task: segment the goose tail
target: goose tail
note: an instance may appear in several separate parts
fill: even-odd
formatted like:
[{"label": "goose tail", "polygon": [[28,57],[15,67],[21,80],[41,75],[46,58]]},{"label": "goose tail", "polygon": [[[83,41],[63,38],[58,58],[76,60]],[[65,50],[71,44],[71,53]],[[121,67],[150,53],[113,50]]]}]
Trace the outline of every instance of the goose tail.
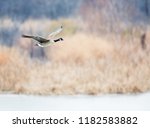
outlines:
[{"label": "goose tail", "polygon": [[27,38],[33,38],[33,36],[26,35],[22,35],[22,37]]}]

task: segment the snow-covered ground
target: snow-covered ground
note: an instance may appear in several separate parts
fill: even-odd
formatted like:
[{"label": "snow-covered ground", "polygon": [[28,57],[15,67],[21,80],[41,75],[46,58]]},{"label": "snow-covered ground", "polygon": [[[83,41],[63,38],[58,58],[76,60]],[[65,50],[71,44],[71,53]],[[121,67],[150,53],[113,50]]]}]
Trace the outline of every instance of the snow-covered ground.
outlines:
[{"label": "snow-covered ground", "polygon": [[84,95],[68,96],[41,96],[25,95],[5,94],[0,94],[0,110],[17,110],[15,111],[24,110],[37,110],[37,111],[41,110],[45,110],[54,111],[52,110],[60,111],[73,110],[78,111],[91,110],[95,111],[93,110],[104,110],[108,111],[112,110],[114,111],[123,110],[121,111],[128,110],[135,111],[146,110],[150,110],[150,92],[148,93],[139,94],[135,95],[114,94],[108,95],[90,96]]}]

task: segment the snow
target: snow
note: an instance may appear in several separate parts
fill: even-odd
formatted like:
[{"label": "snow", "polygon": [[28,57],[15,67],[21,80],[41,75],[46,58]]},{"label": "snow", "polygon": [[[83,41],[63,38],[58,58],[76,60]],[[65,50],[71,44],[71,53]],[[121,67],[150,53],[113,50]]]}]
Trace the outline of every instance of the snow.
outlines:
[{"label": "snow", "polygon": [[131,95],[125,94],[108,94],[96,96],[80,95],[70,95],[50,96],[40,96],[28,95],[8,94],[0,94],[0,110],[3,111],[105,111],[137,111],[150,110],[150,92],[146,93],[138,94]]}]

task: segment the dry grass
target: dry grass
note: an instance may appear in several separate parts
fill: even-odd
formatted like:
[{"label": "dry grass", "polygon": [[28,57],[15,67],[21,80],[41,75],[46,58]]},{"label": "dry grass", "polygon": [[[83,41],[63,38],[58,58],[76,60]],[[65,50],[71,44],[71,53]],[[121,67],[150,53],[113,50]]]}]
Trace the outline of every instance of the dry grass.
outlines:
[{"label": "dry grass", "polygon": [[70,37],[65,37],[65,41],[61,43],[57,44],[54,45],[49,48],[46,49],[47,56],[48,58],[54,60],[52,61],[63,62],[70,62],[81,63],[87,61],[89,61],[89,59],[94,59],[92,60],[99,59],[112,53],[114,50],[112,45],[110,41],[110,43],[105,40],[99,38],[95,36],[93,36],[82,34],[81,33]]},{"label": "dry grass", "polygon": [[64,43],[59,43],[45,49],[47,56],[49,60],[44,62],[30,60],[26,55],[22,54],[20,50],[13,48],[0,47],[0,88],[1,92],[4,91],[12,91],[16,93],[35,94],[46,95],[57,94],[55,95],[64,94],[89,94],[94,95],[102,93],[131,93],[144,92],[150,90],[150,57],[149,53],[141,50],[140,45],[136,44],[124,45],[125,46],[120,45],[116,48],[114,44],[115,42],[111,40],[106,40],[98,37],[82,34],[81,33],[69,37],[65,37]]},{"label": "dry grass", "polygon": [[20,51],[16,48],[9,48],[2,46],[0,48],[0,90],[3,91],[12,91],[14,92],[20,88],[20,87],[25,85],[28,81],[28,67],[28,59],[23,56],[23,58]]}]

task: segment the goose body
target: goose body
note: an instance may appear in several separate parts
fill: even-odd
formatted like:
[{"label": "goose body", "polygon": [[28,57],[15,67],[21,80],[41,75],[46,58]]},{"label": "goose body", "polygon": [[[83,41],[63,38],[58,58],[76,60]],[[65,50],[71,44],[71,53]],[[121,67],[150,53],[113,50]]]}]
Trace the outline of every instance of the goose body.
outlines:
[{"label": "goose body", "polygon": [[54,37],[62,31],[62,25],[60,28],[53,32],[49,34],[48,38],[44,38],[39,36],[34,36],[26,35],[22,35],[22,37],[26,38],[30,38],[35,40],[38,42],[34,45],[41,47],[47,47],[52,44],[60,41],[63,41],[63,38],[54,39]]}]

